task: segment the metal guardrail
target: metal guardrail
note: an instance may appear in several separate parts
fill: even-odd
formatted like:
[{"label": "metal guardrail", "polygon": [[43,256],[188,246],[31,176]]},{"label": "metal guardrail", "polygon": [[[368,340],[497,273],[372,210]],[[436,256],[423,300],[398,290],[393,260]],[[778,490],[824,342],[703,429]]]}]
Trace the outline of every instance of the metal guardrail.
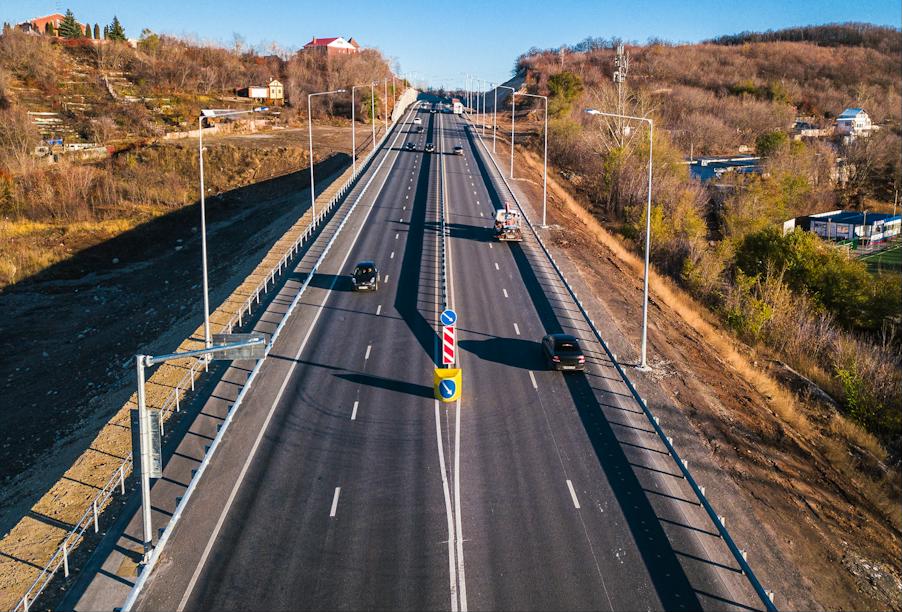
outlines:
[{"label": "metal guardrail", "polygon": [[[121,494],[125,495],[125,480],[130,476],[133,466],[133,458],[130,454],[119,466],[93,499],[89,507],[68,533],[32,584],[13,608],[13,612],[27,612],[58,572],[62,569],[65,577],[69,576],[69,555],[83,541],[85,532],[92,526],[95,534],[99,532],[100,515],[114,494],[118,485]],[[259,305],[263,295],[272,287],[276,287],[276,277],[282,275],[307,240],[311,238],[335,206],[345,196],[373,159],[389,136],[397,121],[378,140],[377,147],[358,164],[357,168],[333,196],[328,203],[310,223],[303,233],[292,243],[238,310],[221,328],[221,332],[232,333],[236,324],[240,327],[246,317],[251,315],[255,304]],[[194,390],[196,381],[201,370],[207,371],[209,361],[203,358],[195,358],[186,373],[166,397],[160,407],[161,416],[180,411],[182,394]],[[271,338],[271,345],[291,311],[290,309]],[[312,271],[304,285],[305,288],[312,275]]]},{"label": "metal guardrail", "polygon": [[746,552],[738,547],[725,527],[725,519],[715,511],[705,495],[704,488],[697,483],[691,474],[686,463],[680,456],[674,447],[672,441],[660,426],[658,417],[653,414],[602,337],[597,327],[536,230],[530,219],[482,138],[477,128],[471,131],[479,141],[487,157],[492,161],[495,171],[519,209],[536,240],[585,320],[634,398],[641,408],[651,426],[688,483],[734,558],[768,612],[778,612],[773,600],[774,592],[764,589],[748,562]]}]

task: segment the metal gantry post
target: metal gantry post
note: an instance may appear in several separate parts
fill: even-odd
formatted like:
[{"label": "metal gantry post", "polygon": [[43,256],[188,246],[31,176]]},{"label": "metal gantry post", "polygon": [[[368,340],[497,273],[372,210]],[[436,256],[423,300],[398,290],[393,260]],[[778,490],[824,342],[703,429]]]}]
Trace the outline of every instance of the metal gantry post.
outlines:
[{"label": "metal gantry post", "polygon": [[140,469],[142,504],[144,562],[147,561],[153,545],[152,534],[149,473],[150,469],[150,446],[148,421],[149,421],[146,405],[144,387],[145,379],[144,372],[146,355],[136,355],[137,393],[140,452]]},{"label": "metal gantry post", "polygon": [[203,123],[204,117],[202,114],[199,118],[198,142],[199,144],[199,167],[200,189],[201,242],[202,260],[202,283],[204,318],[204,338],[206,347],[211,346],[211,335],[209,313],[209,299],[207,257],[206,227],[205,220],[205,187],[202,134],[203,136]]}]

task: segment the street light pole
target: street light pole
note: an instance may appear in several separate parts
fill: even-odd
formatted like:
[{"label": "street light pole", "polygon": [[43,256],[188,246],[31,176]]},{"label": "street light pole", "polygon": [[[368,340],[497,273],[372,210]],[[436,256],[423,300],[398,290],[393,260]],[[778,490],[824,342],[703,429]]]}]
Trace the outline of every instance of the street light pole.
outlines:
[{"label": "street light pole", "polygon": [[388,115],[388,92],[387,85],[388,81],[387,76],[384,80],[384,89],[385,95],[384,110],[384,114],[385,130],[387,135],[389,122]]},{"label": "street light pole", "polygon": [[[543,200],[542,223],[542,227],[546,227],[547,195],[547,163],[548,141],[548,100],[547,96],[525,93],[518,93],[521,95],[536,98],[543,99],[545,104],[544,123],[544,145],[543,168]],[[517,91],[512,95],[517,95]]]},{"label": "street light pole", "polygon": [[375,115],[375,101],[374,92],[375,82],[371,82],[370,86],[371,88],[371,119],[372,141],[372,149],[375,154],[376,148]]},{"label": "street light pole", "polygon": [[514,143],[515,131],[514,127],[515,115],[515,97],[516,91],[513,87],[501,85],[497,86],[500,88],[510,89],[512,93],[511,96],[512,103],[511,130],[511,143],[510,166],[510,179],[513,180],[514,156]]},{"label": "street light pole", "polygon": [[204,315],[204,340],[206,348],[211,345],[211,335],[209,315],[210,311],[209,300],[208,265],[205,211],[205,184],[203,150],[203,119],[208,118],[229,117],[251,113],[265,112],[269,107],[257,107],[253,109],[236,111],[212,109],[203,109],[198,120],[198,139],[200,199],[202,269],[202,284]]},{"label": "street light pole", "polygon": [[314,164],[312,140],[313,136],[312,129],[312,98],[316,96],[327,95],[337,93],[345,93],[345,89],[332,90],[334,91],[319,92],[308,94],[308,132],[309,154],[310,180],[310,188],[311,206],[314,222],[316,218],[315,197]]},{"label": "street light pole", "polygon": [[493,107],[493,155],[496,151],[497,122],[497,86],[493,85],[494,98]]},{"label": "street light pole", "polygon": [[648,317],[649,283],[650,237],[651,206],[653,160],[653,120],[649,118],[602,112],[594,109],[587,109],[587,113],[593,115],[640,121],[647,123],[649,127],[649,150],[647,192],[645,248],[644,259],[644,278],[641,345],[640,363],[637,369],[648,370],[647,357],[647,323]]}]

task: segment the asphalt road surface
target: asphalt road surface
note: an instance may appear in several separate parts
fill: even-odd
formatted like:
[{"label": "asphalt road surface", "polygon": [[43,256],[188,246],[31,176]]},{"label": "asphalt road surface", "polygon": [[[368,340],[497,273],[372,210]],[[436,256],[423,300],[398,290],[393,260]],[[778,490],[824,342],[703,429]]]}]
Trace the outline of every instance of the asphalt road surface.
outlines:
[{"label": "asphalt road surface", "polygon": [[[135,606],[140,609],[231,610],[364,609],[536,610],[735,609],[762,608],[647,423],[531,236],[517,245],[492,241],[493,212],[510,197],[465,118],[421,109],[408,113],[387,141],[383,166],[370,169],[372,182],[267,360]],[[443,211],[448,229],[448,304],[458,311],[458,363],[463,369],[463,397],[458,403],[442,404],[433,399],[432,374],[438,355],[438,314],[442,308],[439,221]],[[551,372],[544,363],[538,343],[544,334],[563,330],[582,338],[589,368],[585,374]],[[352,292],[348,276],[356,260],[375,260],[381,284],[373,293]],[[420,117],[426,133],[415,133],[414,116]],[[424,153],[425,142],[435,143],[436,153]],[[452,155],[454,145],[463,146],[464,155]]]}]

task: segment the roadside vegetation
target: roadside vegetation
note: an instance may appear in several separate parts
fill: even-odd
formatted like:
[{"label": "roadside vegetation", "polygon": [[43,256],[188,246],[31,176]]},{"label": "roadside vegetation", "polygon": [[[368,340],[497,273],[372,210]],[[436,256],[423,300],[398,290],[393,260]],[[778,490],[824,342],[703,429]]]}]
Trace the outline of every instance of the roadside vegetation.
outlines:
[{"label": "roadside vegetation", "polygon": [[[289,128],[307,120],[306,93],[389,78],[389,97],[394,95],[388,63],[377,50],[364,49],[356,55],[329,58],[272,47],[262,51],[249,49],[237,35],[231,48],[142,31],[135,49],[125,42],[124,26],[116,18],[105,30],[103,45],[90,39],[99,35],[101,26],[89,27],[90,37],[82,36],[77,25],[64,37],[34,36],[6,26],[0,36],[0,287],[22,280],[77,251],[114,236],[151,218],[196,201],[197,154],[185,141],[162,142],[164,133],[196,129],[200,108],[250,108],[254,101],[234,98],[234,89],[278,79],[285,84],[286,103],[272,123]],[[216,193],[305,167],[308,163],[305,140],[279,148],[210,145],[207,184]],[[64,153],[55,164],[33,154],[44,138],[29,111],[56,113],[66,130],[66,142],[98,143],[107,150],[94,161],[82,161]],[[328,96],[314,104],[314,116],[323,124],[346,124],[351,115],[349,99]],[[357,91],[357,119],[362,122],[370,120],[370,87]],[[376,114],[384,113],[384,88],[376,92]],[[240,130],[240,122],[229,127]]]},{"label": "roadside vegetation", "polygon": [[[867,265],[800,229],[783,236],[782,222],[793,217],[842,207],[890,212],[895,191],[902,183],[899,154],[902,71],[900,31],[852,24],[769,34],[762,40],[751,34],[705,44],[675,46],[655,40],[644,46],[627,46],[631,56],[624,109],[627,114],[653,117],[655,126],[651,240],[653,264],[713,312],[736,337],[763,355],[785,362],[835,399],[842,412],[881,442],[868,444],[873,452],[898,464],[902,435],[902,302],[900,274],[870,274]],[[649,133],[640,127],[623,133],[617,121],[588,116],[582,110],[591,107],[617,113],[618,97],[612,78],[615,41],[588,39],[571,48],[530,51],[518,58],[515,69],[529,92],[549,95],[549,156],[557,170],[595,215],[638,252],[643,246]],[[787,135],[794,118],[804,114],[816,125],[827,126],[847,106],[865,107],[880,131],[847,145],[818,140],[794,141]],[[697,154],[736,154],[743,145],[765,158],[761,175],[734,175],[713,188],[690,178],[685,159]],[[837,158],[842,158],[847,180],[837,182]],[[541,133],[536,133],[529,142],[540,151]],[[539,118],[540,105],[527,112]]]}]

